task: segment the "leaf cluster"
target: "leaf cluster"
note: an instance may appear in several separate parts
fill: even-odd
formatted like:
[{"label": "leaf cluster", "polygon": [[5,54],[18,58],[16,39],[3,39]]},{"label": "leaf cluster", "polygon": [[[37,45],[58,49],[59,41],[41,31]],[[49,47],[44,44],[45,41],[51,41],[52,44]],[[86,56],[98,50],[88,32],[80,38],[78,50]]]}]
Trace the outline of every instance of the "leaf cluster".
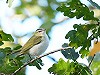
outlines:
[{"label": "leaf cluster", "polygon": [[[14,44],[16,45],[12,50],[10,47],[0,48],[0,73],[11,74],[12,73],[19,68],[25,63],[31,60],[28,59],[30,59],[28,55],[18,56],[16,55],[19,53],[11,54],[12,52],[17,50],[21,48],[23,46],[19,45]],[[1,45],[2,47],[3,43],[2,41],[8,41],[13,42],[14,40],[10,34],[7,34],[2,31],[0,31],[0,41],[2,44]],[[41,59],[37,59],[39,60],[33,61],[35,62],[28,65],[35,66],[39,69],[41,69],[41,66],[43,66],[42,60]],[[24,75],[25,71],[24,73],[25,69],[22,70],[24,71],[19,72],[18,75]]]},{"label": "leaf cluster", "polygon": [[[80,47],[81,47],[80,51],[78,52],[80,53],[82,58],[85,56],[87,56],[89,53],[89,48],[91,45],[91,41],[95,39],[96,37],[97,41],[99,36],[100,38],[100,25],[98,24],[77,24],[73,25],[74,30],[69,31],[66,35],[65,38],[68,39],[69,39],[70,43],[69,42],[69,46],[74,47],[76,49]],[[98,22],[96,23],[99,23],[99,19],[95,17],[94,16],[94,12],[89,10],[89,8],[84,4],[79,1],[81,0],[72,0],[66,3],[62,3],[61,6],[58,7],[57,10],[63,12],[64,14],[64,16],[68,16],[68,17],[72,18],[76,17],[78,19],[83,18],[83,20],[88,20],[86,21],[90,20],[94,20]],[[89,34],[90,30],[92,33],[92,34],[90,37]]]},{"label": "leaf cluster", "polygon": [[51,72],[49,73],[56,75],[54,74],[59,75],[91,75],[91,72],[88,68],[88,67],[82,65],[77,62],[73,62],[67,61],[66,63],[63,59],[59,59],[58,63],[53,64],[52,67],[51,66],[48,70],[48,72]]},{"label": "leaf cluster", "polygon": [[83,20],[98,20],[98,19],[94,17],[94,12],[89,10],[89,8],[84,4],[79,1],[81,0],[72,0],[67,3],[64,3],[56,9],[59,11],[64,12],[64,16],[67,16],[71,18],[77,17],[75,18],[79,19],[83,17]]},{"label": "leaf cluster", "polygon": [[[67,39],[69,39],[70,43],[69,42],[69,46],[74,47],[76,49],[79,47],[81,47],[80,52],[81,55],[82,53],[82,57],[87,56],[89,53],[89,48],[91,45],[91,41],[95,39],[96,38],[97,40],[100,36],[100,30],[99,32],[100,27],[100,26],[99,26],[96,24],[82,24],[84,25],[80,24],[79,25],[77,24],[76,24],[73,26],[74,30],[72,30],[67,33],[65,37]],[[93,32],[92,33],[89,37],[89,31]]]}]

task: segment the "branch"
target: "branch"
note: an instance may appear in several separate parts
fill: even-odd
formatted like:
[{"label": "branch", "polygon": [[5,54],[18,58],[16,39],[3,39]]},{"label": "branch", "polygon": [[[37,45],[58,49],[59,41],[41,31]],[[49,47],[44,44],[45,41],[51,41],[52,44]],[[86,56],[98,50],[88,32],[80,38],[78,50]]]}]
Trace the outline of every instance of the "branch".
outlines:
[{"label": "branch", "polygon": [[100,6],[96,3],[91,0],[88,0],[93,6],[99,9],[100,9]]},{"label": "branch", "polygon": [[34,59],[33,59],[30,61],[26,63],[19,68],[10,75],[14,75],[18,72],[23,68],[27,66],[28,64],[32,63],[36,60],[46,56],[50,54],[52,54],[59,51],[69,49],[72,47],[66,47],[68,48],[63,48],[56,50],[50,52],[40,56]]},{"label": "branch", "polygon": [[6,3],[8,3],[8,0],[6,0]]},{"label": "branch", "polygon": [[95,53],[91,60],[88,67],[90,67],[90,65],[91,65],[96,54]]}]

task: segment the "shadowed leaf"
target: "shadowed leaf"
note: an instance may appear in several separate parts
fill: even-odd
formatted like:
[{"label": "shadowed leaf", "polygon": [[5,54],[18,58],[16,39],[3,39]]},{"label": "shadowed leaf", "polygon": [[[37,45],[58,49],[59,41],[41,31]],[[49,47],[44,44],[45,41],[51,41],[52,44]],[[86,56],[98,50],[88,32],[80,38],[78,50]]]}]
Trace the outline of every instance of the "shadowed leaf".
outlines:
[{"label": "shadowed leaf", "polygon": [[61,51],[61,52],[64,56],[66,59],[71,59],[75,61],[79,56],[78,52],[74,52],[76,51],[72,48],[68,49],[66,49]]}]

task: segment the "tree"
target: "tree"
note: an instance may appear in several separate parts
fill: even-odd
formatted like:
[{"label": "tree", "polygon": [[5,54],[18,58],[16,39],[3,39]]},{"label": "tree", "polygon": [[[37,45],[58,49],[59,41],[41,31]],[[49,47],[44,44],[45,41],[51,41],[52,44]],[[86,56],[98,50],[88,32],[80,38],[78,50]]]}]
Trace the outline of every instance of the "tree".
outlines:
[{"label": "tree", "polygon": [[[48,4],[48,6],[46,7],[39,5],[37,5],[37,0],[33,1],[27,1],[21,0],[21,5],[15,8],[16,10],[15,9],[16,14],[23,14],[24,17],[22,21],[23,21],[27,18],[31,16],[36,15],[41,19],[45,21],[41,26],[41,27],[46,28],[48,32],[49,32],[54,25],[64,21],[65,19],[62,20],[62,21],[54,23],[52,20],[54,17],[55,15],[53,14],[58,12],[57,11],[63,12],[64,14],[64,16],[66,16],[70,18],[72,18],[76,17],[76,19],[80,19],[81,18],[86,21],[91,22],[87,24],[74,24],[73,27],[74,29],[68,32],[65,37],[67,39],[69,39],[69,44],[68,44],[65,42],[62,46],[62,48],[49,53],[48,53],[36,58],[37,59],[32,59],[31,61],[27,60],[30,58],[26,55],[21,57],[16,57],[16,55],[14,54],[9,55],[13,50],[17,50],[17,49],[21,48],[21,46],[15,44],[15,46],[12,50],[11,47],[0,48],[0,73],[15,75],[15,74],[22,75],[24,74],[24,71],[19,71],[21,70],[25,70],[25,68],[24,67],[28,65],[36,66],[39,69],[41,69],[41,66],[43,66],[41,58],[59,51],[61,51],[61,52],[66,59],[68,59],[67,63],[64,59],[60,58],[58,62],[53,64],[48,70],[48,72],[53,74],[56,75],[90,75],[94,74],[95,75],[99,75],[100,73],[100,68],[97,68],[96,73],[94,69],[94,68],[98,66],[99,66],[100,61],[95,59],[94,61],[94,58],[96,54],[92,55],[94,56],[90,58],[89,56],[90,52],[91,41],[96,39],[97,40],[96,43],[98,43],[98,39],[100,38],[100,22],[99,18],[94,17],[94,12],[92,11],[90,11],[89,7],[88,7],[79,0],[69,0],[65,2],[61,3],[54,0],[54,1],[47,0]],[[1,31],[0,32],[0,39],[1,39],[0,43],[1,47],[3,45],[3,41],[8,41],[13,42],[14,40],[10,34],[6,34],[5,32]],[[88,66],[83,63],[81,63],[77,62],[77,57],[78,59],[80,55],[81,58],[89,57],[89,64]],[[54,3],[54,5],[59,5],[56,10],[58,11],[53,10],[52,6],[49,4],[51,4]],[[98,8],[100,8],[100,6],[96,4],[96,3],[91,0],[89,0],[92,4]],[[26,8],[29,12],[30,10],[30,15],[26,13],[24,13],[24,8]],[[38,8],[39,12],[38,12],[34,10],[35,7]],[[11,0],[7,0],[7,1],[10,5],[12,2],[12,0],[10,4],[9,1]],[[44,13],[41,13],[40,15],[41,8]],[[77,49],[79,49],[79,52],[76,52]],[[29,9],[31,6],[33,9]],[[51,12],[45,12],[49,10]],[[31,12],[33,10],[36,12]],[[91,32],[90,36],[89,33],[89,32]],[[55,6],[54,9],[56,8]],[[46,16],[43,16],[44,15]]]}]

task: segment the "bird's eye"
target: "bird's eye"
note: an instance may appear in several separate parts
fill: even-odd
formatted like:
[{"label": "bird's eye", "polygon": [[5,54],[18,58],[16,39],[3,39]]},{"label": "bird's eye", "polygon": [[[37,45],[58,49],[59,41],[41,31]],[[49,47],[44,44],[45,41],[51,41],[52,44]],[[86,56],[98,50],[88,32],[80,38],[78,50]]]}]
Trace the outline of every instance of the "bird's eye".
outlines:
[{"label": "bird's eye", "polygon": [[43,31],[39,31],[37,32],[41,32]]}]

